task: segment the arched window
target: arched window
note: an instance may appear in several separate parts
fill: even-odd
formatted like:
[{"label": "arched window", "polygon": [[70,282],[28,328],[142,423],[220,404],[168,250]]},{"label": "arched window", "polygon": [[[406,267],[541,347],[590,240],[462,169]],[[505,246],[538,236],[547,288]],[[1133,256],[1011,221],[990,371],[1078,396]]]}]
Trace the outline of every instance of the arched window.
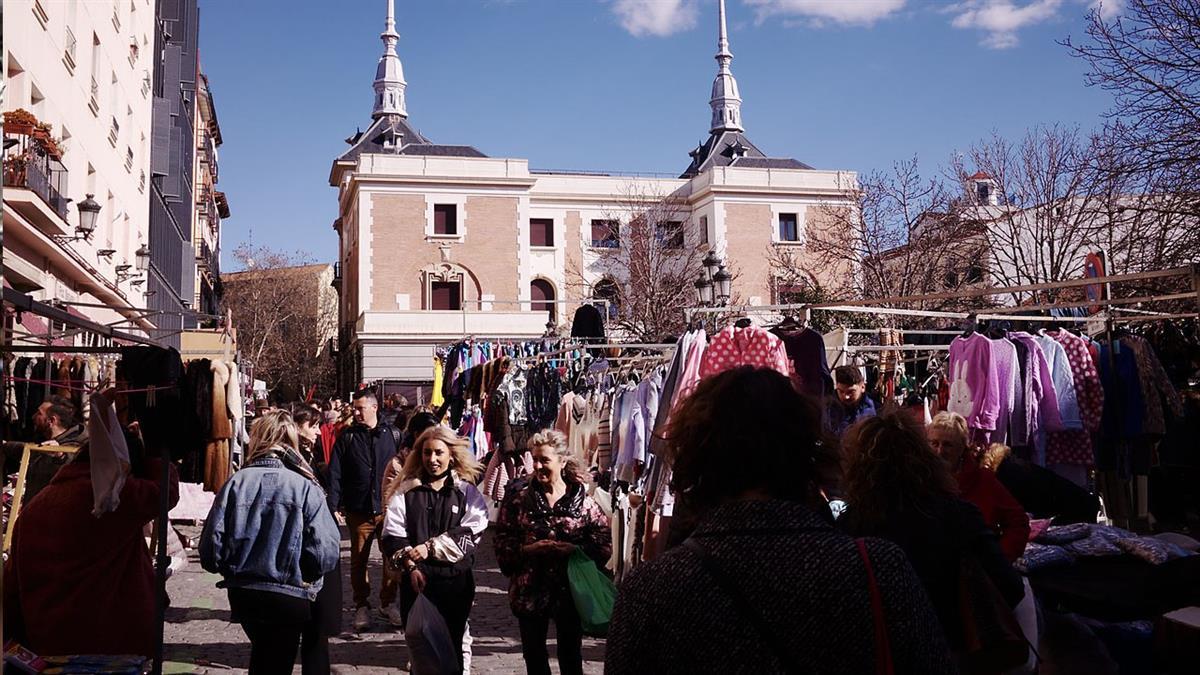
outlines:
[{"label": "arched window", "polygon": [[556,309],[557,305],[553,301],[556,299],[553,285],[549,282],[543,279],[534,279],[531,283],[531,289],[532,310],[536,312],[539,311],[544,311],[549,313],[550,321],[557,322],[557,314]]},{"label": "arched window", "polygon": [[608,301],[608,320],[615,320],[619,314],[619,290],[615,282],[611,279],[606,277],[597,282],[593,288],[592,295],[594,298]]}]

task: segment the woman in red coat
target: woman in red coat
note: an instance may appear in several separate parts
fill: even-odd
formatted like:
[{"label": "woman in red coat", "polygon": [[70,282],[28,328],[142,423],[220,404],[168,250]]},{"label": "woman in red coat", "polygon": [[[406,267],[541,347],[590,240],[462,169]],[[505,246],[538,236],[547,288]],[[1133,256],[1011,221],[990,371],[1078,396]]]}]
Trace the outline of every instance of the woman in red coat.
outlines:
[{"label": "woman in red coat", "polygon": [[[117,509],[97,517],[92,515],[94,502],[89,451],[85,444],[70,463],[61,469],[46,488],[22,509],[14,529],[10,558],[4,568],[4,617],[6,634],[40,656],[95,654],[154,656],[156,643],[155,571],[143,534],[143,526],[157,517],[160,505],[161,458],[146,459],[140,472],[128,476],[121,490]],[[172,466],[168,500],[172,507],[178,502],[178,477]]]},{"label": "woman in red coat", "polygon": [[962,498],[972,503],[982,512],[985,522],[996,530],[1000,538],[1001,548],[1009,562],[1013,562],[1023,554],[1030,534],[1029,518],[1024,508],[1000,482],[993,472],[983,469],[968,446],[968,431],[965,418],[952,412],[943,411],[934,417],[927,430],[930,445],[949,465],[956,476]]}]

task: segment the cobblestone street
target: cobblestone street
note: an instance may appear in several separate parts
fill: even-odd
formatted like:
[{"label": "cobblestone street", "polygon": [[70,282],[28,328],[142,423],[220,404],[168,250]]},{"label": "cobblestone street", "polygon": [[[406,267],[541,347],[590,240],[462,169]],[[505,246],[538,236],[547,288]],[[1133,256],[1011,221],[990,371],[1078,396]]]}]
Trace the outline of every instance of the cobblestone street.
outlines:
[{"label": "cobblestone street", "polygon": [[[220,578],[200,568],[198,552],[189,548],[187,566],[172,577],[167,584],[172,605],[166,613],[164,673],[245,673],[249,660],[249,644],[240,626],[229,623],[229,606],[225,591],[214,586]],[[480,546],[476,566],[477,595],[469,626],[474,637],[472,672],[483,674],[524,673],[517,623],[508,607],[506,578],[501,575],[494,558],[490,532]],[[376,613],[377,606],[373,606],[373,624],[368,631],[356,635],[351,629],[354,607],[350,599],[349,564],[349,542],[343,527],[342,558],[344,602],[343,607],[343,634],[331,641],[331,660],[333,673],[395,673],[407,661],[402,630],[390,628]],[[585,673],[602,673],[604,648],[602,640],[584,639]],[[371,563],[373,602],[377,601],[381,568],[380,556],[376,547]],[[183,528],[188,535],[197,536],[200,528]],[[551,641],[552,668],[558,673]]]}]

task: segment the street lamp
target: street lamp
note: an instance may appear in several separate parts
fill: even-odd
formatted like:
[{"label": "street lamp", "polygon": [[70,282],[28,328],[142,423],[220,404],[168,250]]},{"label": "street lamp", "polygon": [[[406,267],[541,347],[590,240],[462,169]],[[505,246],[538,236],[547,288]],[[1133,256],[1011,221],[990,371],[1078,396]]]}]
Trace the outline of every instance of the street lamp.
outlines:
[{"label": "street lamp", "polygon": [[728,302],[731,296],[731,285],[732,275],[726,271],[724,264],[720,264],[718,271],[713,276],[713,281],[715,285],[718,304],[723,306]]},{"label": "street lamp", "polygon": [[710,249],[702,261],[703,270],[705,279],[709,281],[713,280],[714,276],[721,264],[721,262],[713,250]]},{"label": "street lamp", "polygon": [[77,207],[79,214],[79,223],[76,228],[76,232],[79,237],[88,240],[96,228],[96,220],[101,209],[101,205],[93,199],[94,194],[88,193],[85,200],[79,203]]},{"label": "street lamp", "polygon": [[148,271],[151,255],[149,248],[147,244],[143,244],[135,251],[135,260],[136,268],[139,273],[143,273]]},{"label": "street lamp", "polygon": [[713,282],[708,279],[705,272],[701,272],[698,278],[694,283],[694,287],[696,288],[698,301],[701,306],[708,306],[712,304],[714,286]]}]

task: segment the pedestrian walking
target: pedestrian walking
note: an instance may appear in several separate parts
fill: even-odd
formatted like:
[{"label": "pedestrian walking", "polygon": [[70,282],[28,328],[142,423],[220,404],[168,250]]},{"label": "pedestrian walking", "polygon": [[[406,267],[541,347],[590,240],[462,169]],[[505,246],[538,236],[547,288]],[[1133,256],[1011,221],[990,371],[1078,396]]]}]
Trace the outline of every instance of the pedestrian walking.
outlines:
[{"label": "pedestrian walking", "polygon": [[[405,619],[419,595],[424,594],[440,612],[448,626],[452,643],[460,646],[476,592],[473,569],[476,548],[488,522],[486,502],[475,485],[483,469],[468,450],[469,442],[445,427],[435,426],[421,434],[407,458],[399,482],[388,500],[381,545],[390,564],[404,573],[400,587],[401,611]],[[461,669],[463,654],[459,650],[459,664]]]},{"label": "pedestrian walking", "polygon": [[298,435],[291,414],[284,410],[269,411],[253,423],[245,465],[219,490],[209,514],[199,543],[202,568],[224,577],[218,585],[228,589],[232,620],[241,624],[251,643],[250,675],[290,674],[299,648],[303,673],[313,675],[329,673],[328,633],[321,622],[325,607],[318,606],[324,577],[337,568],[341,538],[315,474],[297,451]]},{"label": "pedestrian walking", "polygon": [[[369,597],[371,593],[368,564],[372,543],[378,535],[383,519],[382,483],[389,463],[396,453],[398,444],[391,428],[380,423],[378,402],[375,394],[367,390],[355,395],[352,405],[354,423],[341,432],[333,446],[329,466],[329,509],[343,514],[350,533],[351,582],[356,610],[352,627],[359,632],[370,627]],[[379,599],[379,614],[393,626],[403,626],[402,614],[394,605],[396,597],[396,583],[389,575],[383,574]]]},{"label": "pedestrian walking", "polygon": [[502,572],[510,578],[509,594],[511,609],[519,621],[523,656],[528,674],[545,675],[550,673],[547,638],[550,621],[556,626],[558,664],[563,675],[582,674],[582,627],[568,586],[567,559],[578,548],[603,568],[613,551],[608,519],[586,491],[590,479],[582,459],[569,451],[565,435],[556,430],[544,430],[531,437],[527,446],[532,453],[534,472],[532,481],[509,494],[501,508],[495,541],[497,559]]},{"label": "pedestrian walking", "polygon": [[772,370],[744,367],[717,374],[703,381],[673,414],[666,431],[666,459],[673,469],[672,490],[698,517],[697,527],[686,541],[632,571],[619,590],[610,625],[606,657],[606,673],[885,673],[951,673],[954,669],[934,611],[899,547],[879,539],[856,540],[836,530],[818,487],[836,474],[837,456],[822,440],[821,411],[816,401],[797,392],[788,378]]}]

